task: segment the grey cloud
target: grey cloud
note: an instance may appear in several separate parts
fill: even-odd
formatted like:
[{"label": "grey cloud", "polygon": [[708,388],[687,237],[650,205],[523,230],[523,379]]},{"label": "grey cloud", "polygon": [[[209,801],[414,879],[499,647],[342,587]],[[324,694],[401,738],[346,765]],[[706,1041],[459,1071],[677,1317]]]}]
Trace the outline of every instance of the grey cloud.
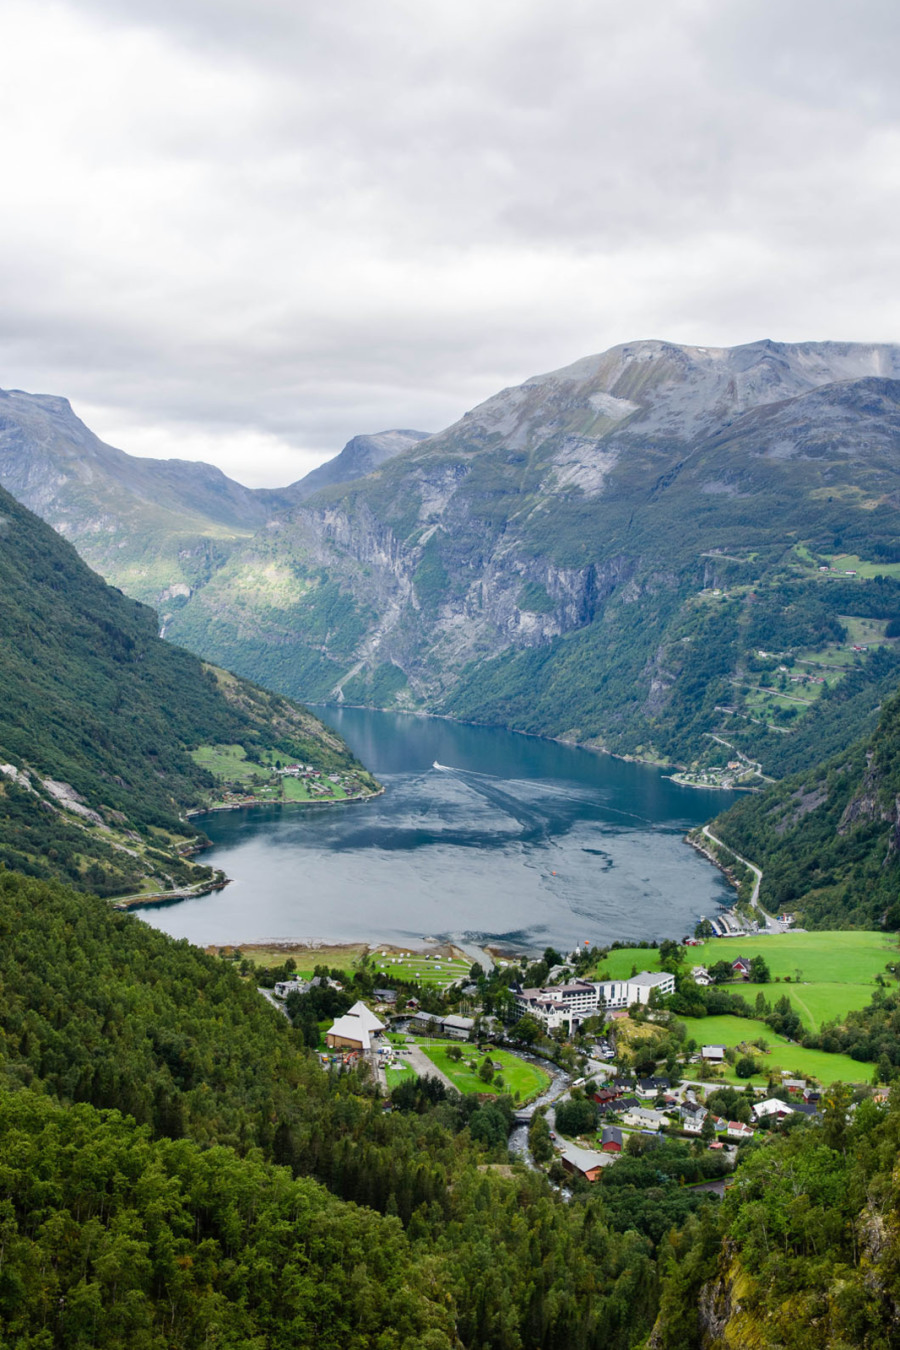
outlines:
[{"label": "grey cloud", "polygon": [[23,58],[38,73],[1,107],[18,120],[20,153],[0,223],[0,385],[40,386],[160,427],[256,428],[304,451],[334,452],[355,432],[402,424],[439,428],[498,387],[621,340],[650,336],[715,343],[775,337],[897,338],[897,151],[897,7],[882,0],[777,3],[742,0],[641,0],[630,7],[584,0],[462,0],[311,3],[235,0],[80,0],[55,11],[85,69],[73,73],[24,3],[16,10]]}]

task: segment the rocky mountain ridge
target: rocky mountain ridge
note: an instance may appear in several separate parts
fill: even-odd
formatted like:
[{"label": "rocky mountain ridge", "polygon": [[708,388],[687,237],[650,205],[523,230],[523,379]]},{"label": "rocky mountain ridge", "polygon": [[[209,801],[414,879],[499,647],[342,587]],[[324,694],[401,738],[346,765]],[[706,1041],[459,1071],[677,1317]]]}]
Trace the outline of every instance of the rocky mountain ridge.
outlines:
[{"label": "rocky mountain ridge", "polygon": [[[882,345],[757,343],[734,349],[689,348],[650,341],[625,345],[499,393],[445,431],[420,442],[357,482],[320,491],[237,551],[172,624],[180,640],[309,697],[430,709],[629,751],[683,759],[691,747],[665,745],[656,728],[696,661],[689,632],[711,625],[730,652],[736,629],[748,628],[751,583],[767,587],[777,577],[809,588],[819,580],[792,550],[808,543],[827,553],[856,549],[869,559],[891,549],[900,498],[900,348]],[[698,598],[712,590],[740,598],[740,614]]]},{"label": "rocky mountain ridge", "polygon": [[[263,527],[226,539],[208,534],[192,548],[175,548],[182,579],[166,585],[153,560],[174,556],[150,522],[142,542],[143,576],[82,537],[77,546],[123,589],[161,599],[166,634],[204,655],[296,697],[428,710],[560,737],[670,763],[702,762],[713,734],[777,772],[787,744],[803,738],[785,719],[812,702],[783,691],[761,718],[757,648],[816,659],[850,632],[841,615],[867,621],[885,661],[893,652],[884,625],[899,614],[900,348],[884,344],[758,342],[727,350],[650,341],[629,343],[502,391],[435,436],[403,433],[354,440],[332,464],[261,504],[270,514]],[[829,674],[816,708],[838,717]],[[858,721],[872,720],[880,696],[872,687]],[[835,559],[864,559],[864,572]]]},{"label": "rocky mountain ridge", "polygon": [[96,570],[135,598],[154,605],[183,602],[219,568],[235,547],[322,486],[357,477],[424,437],[425,432],[391,431],[354,438],[334,459],[284,489],[250,489],[211,465],[187,460],[161,460],[130,455],[103,442],[79,419],[66,398],[0,389],[0,485],[70,541]]}]

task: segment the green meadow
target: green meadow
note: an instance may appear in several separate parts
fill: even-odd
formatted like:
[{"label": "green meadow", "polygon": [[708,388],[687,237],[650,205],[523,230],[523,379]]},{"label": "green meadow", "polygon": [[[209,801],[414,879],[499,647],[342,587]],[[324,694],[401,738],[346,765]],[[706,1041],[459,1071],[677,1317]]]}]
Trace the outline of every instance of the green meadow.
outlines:
[{"label": "green meadow", "polygon": [[[768,1044],[768,1054],[754,1049],[750,1051],[764,1069],[750,1080],[739,1079],[729,1065],[725,1067],[724,1081],[739,1084],[749,1081],[758,1086],[764,1086],[770,1075],[779,1076],[782,1071],[815,1078],[826,1085],[832,1082],[865,1083],[871,1081],[872,1065],[858,1062],[845,1055],[806,1049],[774,1034],[763,1021],[729,1016],[713,1016],[704,1018],[678,1018],[687,1026],[688,1037],[694,1039],[698,1045],[720,1044],[735,1047],[763,1038]],[[709,1070],[702,1065],[694,1066],[699,1077],[710,1077]]]},{"label": "green meadow", "polygon": [[[527,1062],[504,1050],[492,1049],[485,1053],[480,1052],[473,1046],[458,1042],[436,1043],[419,1039],[417,1043],[432,1063],[446,1075],[461,1093],[519,1094],[519,1100],[524,1103],[536,1096],[548,1086],[551,1076],[538,1066]],[[499,1064],[503,1082],[503,1087],[494,1086],[493,1080],[487,1083],[479,1077],[478,1068],[485,1058],[487,1052],[495,1065]],[[459,1061],[449,1058],[447,1052],[455,1043],[462,1051],[462,1057]]]},{"label": "green meadow", "polygon": [[709,941],[701,948],[688,949],[690,964],[709,964],[721,960],[733,961],[739,956],[764,955],[773,979],[789,977],[791,982],[829,983],[874,986],[876,975],[885,973],[888,962],[900,959],[897,938],[882,933],[863,931],[829,931],[825,932],[792,932],[766,937],[717,939]]},{"label": "green meadow", "polygon": [[777,984],[740,984],[731,987],[753,1006],[760,991],[771,1006],[784,994],[789,997],[793,1008],[800,1016],[805,1026],[814,1031],[820,1030],[823,1024],[836,1018],[843,1019],[848,1012],[865,1007],[872,997],[874,986],[870,983],[806,982],[797,985],[793,982],[789,985]]},{"label": "green meadow", "polygon": [[[764,987],[768,998],[776,980],[806,983],[817,986],[827,984],[855,987],[854,998],[865,987],[868,991],[862,1001],[847,1006],[865,1006],[879,974],[884,974],[889,962],[900,960],[900,949],[895,938],[881,933],[864,931],[830,931],[826,932],[790,932],[778,935],[707,940],[702,946],[685,949],[685,963],[688,968],[695,964],[708,966],[722,960],[734,961],[738,956],[764,955],[774,983]],[[624,948],[611,952],[600,964],[593,978],[623,979],[628,977],[633,969],[659,971],[659,958],[657,949]],[[741,992],[745,993],[751,986],[741,986]]]}]

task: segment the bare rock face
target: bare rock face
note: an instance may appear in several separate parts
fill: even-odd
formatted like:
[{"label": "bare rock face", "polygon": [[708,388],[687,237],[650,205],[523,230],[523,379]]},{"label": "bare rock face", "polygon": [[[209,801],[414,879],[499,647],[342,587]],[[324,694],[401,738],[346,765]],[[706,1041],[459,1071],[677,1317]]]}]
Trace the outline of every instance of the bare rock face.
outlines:
[{"label": "bare rock face", "polygon": [[[803,570],[791,549],[808,544],[819,551],[889,549],[900,534],[900,347],[874,344],[757,342],[730,349],[641,341],[618,346],[499,392],[437,435],[401,430],[354,438],[335,460],[279,494],[254,494],[236,524],[237,499],[227,490],[233,525],[192,539],[184,525],[174,566],[154,526],[119,554],[121,504],[101,493],[91,517],[91,535],[79,534],[60,506],[54,520],[97,568],[131,594],[163,603],[166,636],[255,679],[300,697],[424,709],[561,736],[570,734],[624,752],[664,745],[660,729],[679,702],[729,704],[742,667],[739,634],[753,627],[753,606]],[[102,457],[81,431],[70,438],[71,458],[55,471],[100,474]],[[675,718],[696,745],[713,724],[694,725],[688,708]],[[192,485],[192,509],[210,509],[211,486]],[[673,761],[681,751],[671,740],[659,753]],[[166,491],[188,491],[168,470]]]},{"label": "bare rock face", "polygon": [[333,486],[364,477],[392,458],[428,437],[428,432],[398,429],[367,435],[360,435],[351,439],[337,456],[312,471],[285,491],[292,502],[302,501],[324,488]]},{"label": "bare rock face", "polygon": [[[645,718],[661,717],[687,664],[684,649],[642,620],[684,603],[688,566],[691,590],[724,587],[748,550],[730,544],[756,516],[758,538],[774,524],[770,516],[798,504],[810,515],[831,499],[822,485],[864,472],[866,505],[900,478],[900,349],[885,345],[756,343],[733,349],[682,347],[659,341],[624,345],[500,392],[437,436],[392,432],[391,451],[407,435],[406,447],[381,459],[364,478],[306,497],[312,486],[372,463],[356,443],[294,488],[306,498],[269,528],[265,551],[254,540],[243,557],[288,559],[307,589],[294,606],[269,606],[255,634],[256,640],[299,651],[310,643],[329,666],[318,687],[297,692],[365,701],[380,666],[402,672],[404,688],[391,687],[394,702],[463,711],[456,692],[487,663],[542,648],[563,654],[563,642],[584,631],[611,653],[591,659],[598,681],[616,660],[617,630],[646,628],[647,648],[635,666],[634,704]],[[239,555],[173,620],[169,635],[199,648],[232,620],[233,600],[243,581]],[[323,622],[324,581],[338,584],[363,632],[348,645],[346,628]],[[595,718],[589,734],[605,739],[604,726]]]}]

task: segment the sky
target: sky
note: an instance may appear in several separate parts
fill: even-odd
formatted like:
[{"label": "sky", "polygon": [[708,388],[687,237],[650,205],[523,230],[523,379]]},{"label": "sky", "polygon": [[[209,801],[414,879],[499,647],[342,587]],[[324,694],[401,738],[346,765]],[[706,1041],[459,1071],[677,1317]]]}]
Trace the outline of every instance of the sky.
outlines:
[{"label": "sky", "polygon": [[0,387],[64,395],[98,435],[134,454],[209,460],[249,486],[287,484],[336,453],[352,435],[396,427],[438,431],[499,389],[622,342],[651,337],[714,346],[770,338],[900,341],[900,9],[895,0],[526,0],[80,0],[0,0],[4,37],[0,235]]}]

